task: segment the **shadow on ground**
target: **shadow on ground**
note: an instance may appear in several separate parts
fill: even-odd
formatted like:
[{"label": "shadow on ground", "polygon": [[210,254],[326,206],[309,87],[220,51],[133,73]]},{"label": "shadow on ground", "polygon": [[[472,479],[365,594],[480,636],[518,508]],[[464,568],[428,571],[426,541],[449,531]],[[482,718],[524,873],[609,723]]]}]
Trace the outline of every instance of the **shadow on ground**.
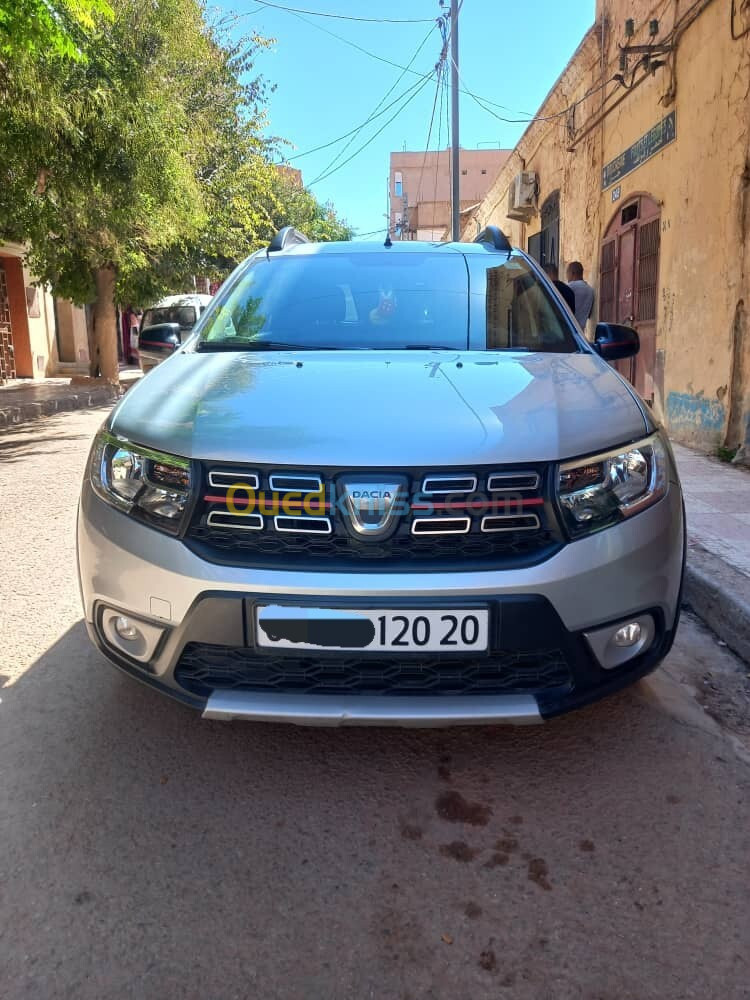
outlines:
[{"label": "shadow on ground", "polygon": [[739,772],[712,736],[677,723],[636,690],[544,727],[423,730],[312,729],[212,722],[117,673],[92,649],[79,621],[13,685],[0,690],[2,892],[0,994],[6,1000],[43,997],[327,998],[599,998],[705,996],[741,997],[745,988],[747,837]]},{"label": "shadow on ground", "polygon": [[[43,417],[5,429],[0,429],[0,462],[9,464],[50,449],[58,450],[61,442],[84,441],[91,438],[91,432],[69,434],[71,413],[66,411],[55,415]],[[112,408],[111,404],[84,410],[74,411],[78,414],[100,413],[102,423]]]}]

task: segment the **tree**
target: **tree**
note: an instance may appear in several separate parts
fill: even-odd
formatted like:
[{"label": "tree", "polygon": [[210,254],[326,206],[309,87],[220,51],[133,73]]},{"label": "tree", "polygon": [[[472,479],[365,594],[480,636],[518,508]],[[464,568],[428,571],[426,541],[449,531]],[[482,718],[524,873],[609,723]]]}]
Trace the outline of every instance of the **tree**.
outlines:
[{"label": "tree", "polygon": [[[351,232],[330,206],[324,206],[271,163],[271,145],[262,137],[267,86],[261,78],[251,76],[254,56],[268,41],[255,35],[232,43],[223,24],[208,25],[198,0],[111,0],[112,22],[91,21],[78,59],[68,59],[30,48],[7,62],[12,71],[0,76],[0,231],[31,244],[29,262],[35,274],[61,296],[94,304],[90,344],[91,374],[118,381],[116,303],[145,303],[168,290],[183,287],[194,273],[223,278],[234,265],[271,238],[276,228],[291,223],[317,239],[347,238]],[[105,0],[55,0],[74,9],[103,10]]]},{"label": "tree", "polygon": [[95,27],[98,19],[111,19],[112,11],[106,0],[0,0],[0,67],[5,68],[5,57],[17,58],[23,54],[33,54],[40,53],[77,60],[82,58],[81,41],[85,39],[86,33]]},{"label": "tree", "polygon": [[[200,63],[207,46],[200,9],[193,0],[114,0],[114,22],[91,32],[85,59],[60,66],[43,59],[17,73],[14,107],[3,111],[9,122],[8,138],[18,144],[10,167],[15,195],[19,202],[15,225],[31,243],[30,263],[39,278],[50,283],[56,292],[77,302],[94,301],[94,323],[91,351],[92,372],[115,382],[118,378],[115,302],[119,294],[133,294],[139,276],[159,260],[159,252],[191,237],[204,223],[204,211],[191,158],[199,142],[184,96],[186,76]],[[49,116],[34,115],[43,94],[51,108]]]},{"label": "tree", "polygon": [[272,184],[273,199],[270,214],[274,230],[286,225],[293,225],[312,240],[319,241],[348,240],[353,237],[353,230],[346,221],[340,218],[331,203],[321,204],[309,190],[304,188],[293,173],[282,167],[276,169]]}]

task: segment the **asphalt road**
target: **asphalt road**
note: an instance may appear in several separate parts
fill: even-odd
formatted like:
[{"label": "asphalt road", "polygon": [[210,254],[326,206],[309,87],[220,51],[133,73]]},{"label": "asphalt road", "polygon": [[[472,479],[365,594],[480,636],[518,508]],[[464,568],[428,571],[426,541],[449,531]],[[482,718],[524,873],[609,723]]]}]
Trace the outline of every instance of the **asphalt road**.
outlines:
[{"label": "asphalt road", "polygon": [[76,582],[73,527],[78,486],[91,436],[105,411],[64,414],[0,436],[0,615],[0,998],[143,999],[379,998],[653,1000],[750,997],[750,832],[748,801],[750,757],[740,737],[721,722],[721,691],[746,672],[700,625],[686,620],[666,670],[618,697],[543,727],[445,730],[319,730],[208,722],[114,671],[91,649],[81,621]]}]

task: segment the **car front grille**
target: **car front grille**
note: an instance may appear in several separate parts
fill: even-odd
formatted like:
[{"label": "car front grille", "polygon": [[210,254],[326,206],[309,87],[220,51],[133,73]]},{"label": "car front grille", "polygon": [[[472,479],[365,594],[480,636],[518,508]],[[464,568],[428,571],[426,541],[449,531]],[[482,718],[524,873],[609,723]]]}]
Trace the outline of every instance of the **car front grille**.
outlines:
[{"label": "car front grille", "polygon": [[559,650],[532,652],[496,652],[481,658],[416,657],[346,656],[329,657],[268,654],[260,655],[250,647],[235,648],[190,642],[184,649],[175,670],[175,679],[185,690],[206,698],[215,690],[261,691],[292,694],[408,695],[450,695],[532,693],[571,686],[571,674],[563,653]]},{"label": "car front grille", "polygon": [[[354,566],[360,569],[409,571],[531,565],[549,557],[563,545],[551,498],[551,468],[541,464],[517,467],[490,466],[471,470],[400,469],[396,471],[321,469],[310,470],[208,465],[203,468],[201,496],[185,536],[186,543],[204,559],[228,565],[314,569]],[[341,505],[340,476],[358,477],[375,482],[398,481],[403,511],[394,519],[395,529],[387,537],[372,537],[352,531]],[[264,496],[269,502],[246,508],[249,492],[257,499]],[[315,498],[304,506],[302,496]]]}]

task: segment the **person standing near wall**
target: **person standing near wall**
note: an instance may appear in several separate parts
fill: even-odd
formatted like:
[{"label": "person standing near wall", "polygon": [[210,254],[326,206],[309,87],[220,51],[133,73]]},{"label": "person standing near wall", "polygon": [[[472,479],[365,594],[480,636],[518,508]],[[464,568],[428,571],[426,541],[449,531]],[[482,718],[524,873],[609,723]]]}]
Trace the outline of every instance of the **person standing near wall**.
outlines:
[{"label": "person standing near wall", "polygon": [[545,272],[562,296],[572,313],[575,314],[575,296],[573,291],[568,284],[559,280],[557,264],[552,263],[548,263],[543,266]]},{"label": "person standing near wall", "polygon": [[575,306],[574,313],[581,329],[585,331],[586,324],[593,308],[594,300],[594,290],[584,279],[583,265],[578,261],[573,261],[568,264],[566,275],[569,287],[573,292],[575,299]]}]

